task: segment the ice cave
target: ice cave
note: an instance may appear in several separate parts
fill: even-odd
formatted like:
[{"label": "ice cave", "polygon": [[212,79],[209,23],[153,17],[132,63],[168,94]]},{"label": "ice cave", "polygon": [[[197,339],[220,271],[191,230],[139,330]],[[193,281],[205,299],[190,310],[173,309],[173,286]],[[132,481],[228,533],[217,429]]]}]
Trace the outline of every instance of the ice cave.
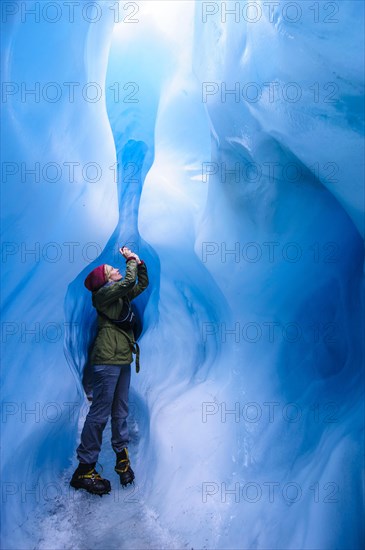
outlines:
[{"label": "ice cave", "polygon": [[[2,422],[2,548],[15,550],[226,549],[356,550],[364,547],[363,501],[364,337],[364,2],[355,0],[256,0],[252,1],[152,0],[121,1],[111,0],[5,0],[1,1],[2,107]],[[139,325],[141,372],[132,371],[128,423],[130,435],[129,451],[136,477],[135,484],[123,489],[115,475],[109,423],[105,430],[98,467],[111,482],[113,491],[103,497],[72,489],[68,482],[77,462],[75,451],[89,406],[84,382],[98,318],[83,280],[91,270],[102,263],[126,267],[118,249],[127,243],[147,264],[151,285],[134,303]]]}]

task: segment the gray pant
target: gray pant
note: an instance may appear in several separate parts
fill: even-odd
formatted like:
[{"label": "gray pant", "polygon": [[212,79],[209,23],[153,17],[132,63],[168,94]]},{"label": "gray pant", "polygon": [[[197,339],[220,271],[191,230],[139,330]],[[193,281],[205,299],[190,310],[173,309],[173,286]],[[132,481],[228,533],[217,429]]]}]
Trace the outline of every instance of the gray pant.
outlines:
[{"label": "gray pant", "polygon": [[128,396],[131,374],[131,365],[93,365],[93,398],[91,406],[85,421],[81,436],[81,442],[77,449],[77,457],[80,462],[88,464],[97,462],[102,443],[102,435],[110,414],[111,416],[112,439],[111,438],[112,447],[115,452],[120,452],[123,448],[128,446],[129,438],[127,423],[128,409]]}]

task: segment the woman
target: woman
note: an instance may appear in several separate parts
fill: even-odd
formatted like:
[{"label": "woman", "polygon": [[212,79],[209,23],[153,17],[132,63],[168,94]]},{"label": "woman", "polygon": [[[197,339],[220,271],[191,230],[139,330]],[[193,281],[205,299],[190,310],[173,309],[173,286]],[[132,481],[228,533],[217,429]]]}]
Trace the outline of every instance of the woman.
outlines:
[{"label": "woman", "polygon": [[[110,415],[112,432],[111,444],[116,454],[116,463],[115,470],[119,476],[122,487],[134,481],[134,473],[130,465],[128,450],[129,437],[127,424],[128,408],[128,396],[131,373],[132,351],[136,352],[133,331],[133,314],[129,303],[147,288],[149,281],[146,267],[143,261],[127,247],[123,247],[119,251],[127,261],[126,275],[123,281],[118,269],[106,264],[96,267],[86,278],[84,284],[92,293],[92,302],[98,313],[98,333],[92,351],[90,360],[93,370],[93,397],[91,406],[82,431],[80,444],[77,449],[79,464],[69,484],[76,489],[84,488],[91,493],[102,495],[111,492],[110,482],[99,475],[95,468],[101,448],[103,431]],[[138,357],[136,357],[136,368],[138,373]]]}]

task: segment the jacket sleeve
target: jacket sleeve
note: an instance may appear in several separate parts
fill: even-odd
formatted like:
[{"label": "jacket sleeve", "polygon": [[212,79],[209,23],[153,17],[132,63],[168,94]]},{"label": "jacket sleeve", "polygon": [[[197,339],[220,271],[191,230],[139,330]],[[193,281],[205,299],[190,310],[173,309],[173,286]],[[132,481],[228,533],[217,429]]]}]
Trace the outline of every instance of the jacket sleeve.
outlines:
[{"label": "jacket sleeve", "polygon": [[138,282],[130,292],[129,295],[130,300],[132,300],[138,296],[140,294],[148,287],[149,283],[147,268],[144,262],[138,265]]},{"label": "jacket sleeve", "polygon": [[125,278],[121,281],[109,286],[103,287],[96,292],[93,298],[94,305],[98,310],[102,307],[108,307],[120,298],[127,295],[133,288],[135,284],[137,276],[137,264],[136,260],[132,259],[127,262],[127,266]]}]

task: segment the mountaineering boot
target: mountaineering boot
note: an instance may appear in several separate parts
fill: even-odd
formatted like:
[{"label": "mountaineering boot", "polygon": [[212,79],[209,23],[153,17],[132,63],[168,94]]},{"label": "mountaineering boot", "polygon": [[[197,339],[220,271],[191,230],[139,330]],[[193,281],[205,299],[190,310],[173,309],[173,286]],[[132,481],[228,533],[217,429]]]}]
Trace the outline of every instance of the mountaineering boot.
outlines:
[{"label": "mountaineering boot", "polygon": [[111,491],[111,486],[109,480],[103,479],[100,475],[95,469],[96,463],[87,464],[79,463],[79,465],[75,471],[70,482],[71,486],[76,489],[84,489],[92,494],[97,494],[101,496],[107,494]]},{"label": "mountaineering boot", "polygon": [[121,450],[123,451],[117,453],[116,463],[115,470],[119,475],[120,479],[120,482],[123,487],[129,484],[129,483],[133,483],[135,476],[130,464],[128,450],[126,447]]}]

